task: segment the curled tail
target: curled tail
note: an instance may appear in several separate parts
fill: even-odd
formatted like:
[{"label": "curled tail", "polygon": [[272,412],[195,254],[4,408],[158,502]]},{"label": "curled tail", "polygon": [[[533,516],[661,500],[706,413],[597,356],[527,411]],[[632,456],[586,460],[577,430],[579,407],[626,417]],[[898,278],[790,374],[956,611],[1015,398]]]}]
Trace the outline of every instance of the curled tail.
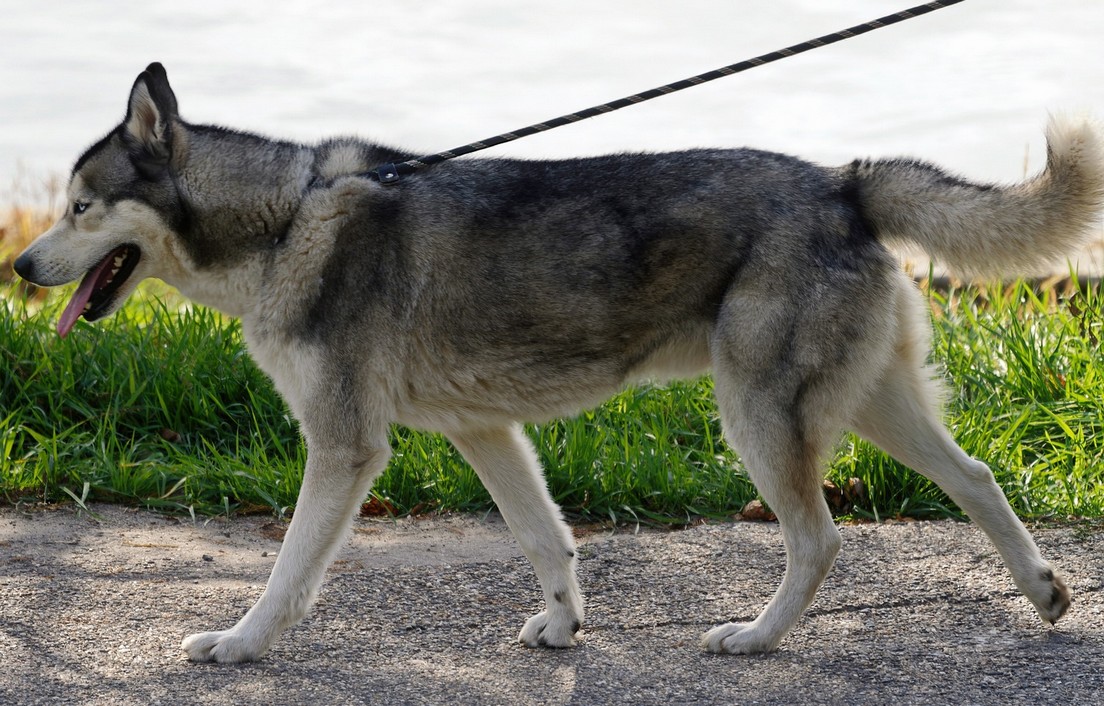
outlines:
[{"label": "curled tail", "polygon": [[910,160],[857,160],[841,170],[856,182],[864,215],[881,241],[918,246],[939,263],[960,274],[974,276],[1041,274],[1045,267],[1073,256],[1094,234],[1100,235],[1099,220],[1104,200],[1104,140],[1090,120],[1052,117],[1047,129],[1047,165],[1041,173],[1021,183],[1006,186],[975,184],[956,178],[931,165]]}]

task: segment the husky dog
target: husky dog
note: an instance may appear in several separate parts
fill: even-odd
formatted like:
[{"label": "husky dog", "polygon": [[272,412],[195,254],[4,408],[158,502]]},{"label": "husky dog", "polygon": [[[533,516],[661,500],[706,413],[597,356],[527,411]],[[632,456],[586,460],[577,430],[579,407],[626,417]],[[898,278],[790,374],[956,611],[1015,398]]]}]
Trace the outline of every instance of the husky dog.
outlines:
[{"label": "husky dog", "polygon": [[80,317],[94,321],[115,312],[143,278],[158,277],[194,300],[239,318],[251,355],[272,378],[300,424],[309,451],[303,483],[285,542],[261,598],[232,629],[187,636],[182,648],[193,661],[238,662],[260,658],[284,630],[305,616],[359,505],[387,463],[389,423],[443,432],[474,467],[536,571],[546,608],[525,622],[518,639],[527,646],[567,647],[574,644],[584,618],[572,534],[551,498],[522,423],[575,414],[637,380],[694,376],[712,370],[724,430],[780,524],[787,555],[784,579],[768,606],[750,624],[722,624],[703,635],[703,646],[714,652],[755,653],[773,650],[796,623],[831,567],[842,542],[822,493],[822,461],[847,428],[938,483],[993,541],[1016,583],[1046,624],[1058,620],[1070,605],[1069,593],[1011,509],[986,465],[962,452],[940,421],[939,387],[927,363],[930,324],[924,302],[886,244],[914,244],[962,273],[1018,273],[1075,252],[1098,217],[1104,197],[1104,148],[1086,120],[1051,120],[1046,170],[1024,183],[1006,187],[972,184],[913,160],[861,160],[830,169],[769,151],[708,149],[550,161],[475,159],[450,161],[385,186],[369,170],[417,156],[357,139],[336,139],[308,146],[182,120],[164,69],[155,62],[136,78],[123,122],[77,159],[68,187],[69,211],[17,258],[16,271],[41,287],[82,280],[59,321],[64,336]]}]

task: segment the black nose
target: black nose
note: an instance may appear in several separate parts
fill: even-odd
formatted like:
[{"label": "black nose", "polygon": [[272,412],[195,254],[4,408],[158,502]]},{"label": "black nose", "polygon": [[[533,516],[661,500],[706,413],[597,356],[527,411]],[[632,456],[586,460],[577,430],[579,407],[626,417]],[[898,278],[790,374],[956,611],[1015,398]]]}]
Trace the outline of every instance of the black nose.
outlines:
[{"label": "black nose", "polygon": [[24,279],[33,282],[34,278],[34,263],[27,253],[23,253],[17,258],[13,264],[13,268],[18,275]]}]

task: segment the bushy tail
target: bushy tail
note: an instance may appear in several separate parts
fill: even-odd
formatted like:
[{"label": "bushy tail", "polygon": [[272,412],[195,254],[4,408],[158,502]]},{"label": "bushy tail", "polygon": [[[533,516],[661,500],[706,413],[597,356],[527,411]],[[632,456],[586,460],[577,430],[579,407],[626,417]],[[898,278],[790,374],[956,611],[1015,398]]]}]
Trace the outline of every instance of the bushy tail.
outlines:
[{"label": "bushy tail", "polygon": [[1021,183],[1007,186],[974,184],[952,176],[929,164],[908,160],[859,160],[842,169],[857,182],[864,215],[874,228],[880,240],[917,246],[940,264],[961,275],[977,276],[1042,274],[1046,267],[1073,257],[1091,236],[1101,234],[1099,218],[1104,201],[1104,142],[1098,128],[1088,119],[1052,117],[1047,129],[1047,165],[1040,174]]}]

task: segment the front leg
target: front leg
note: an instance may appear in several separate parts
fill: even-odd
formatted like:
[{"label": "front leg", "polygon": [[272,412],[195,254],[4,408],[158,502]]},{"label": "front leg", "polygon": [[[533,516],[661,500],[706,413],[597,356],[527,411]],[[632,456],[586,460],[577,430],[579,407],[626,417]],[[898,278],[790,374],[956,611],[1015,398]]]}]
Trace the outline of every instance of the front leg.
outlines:
[{"label": "front leg", "polygon": [[182,646],[190,660],[235,663],[255,660],[262,656],[284,630],[302,620],[315,599],[326,570],[344,539],[355,512],[361,504],[373,481],[385,468],[391,452],[382,444],[369,450],[335,449],[324,442],[312,444],[308,438],[308,459],[302,485],[292,519],[266,588],[259,600],[234,627],[229,630],[194,634],[184,639]]},{"label": "front leg", "polygon": [[583,603],[575,573],[574,538],[547,489],[535,451],[518,424],[507,428],[450,433],[449,438],[472,466],[488,491],[525,554],[532,563],[544,593],[546,609],[528,620],[521,631],[519,641],[530,647],[568,647],[573,645],[583,617]]}]

